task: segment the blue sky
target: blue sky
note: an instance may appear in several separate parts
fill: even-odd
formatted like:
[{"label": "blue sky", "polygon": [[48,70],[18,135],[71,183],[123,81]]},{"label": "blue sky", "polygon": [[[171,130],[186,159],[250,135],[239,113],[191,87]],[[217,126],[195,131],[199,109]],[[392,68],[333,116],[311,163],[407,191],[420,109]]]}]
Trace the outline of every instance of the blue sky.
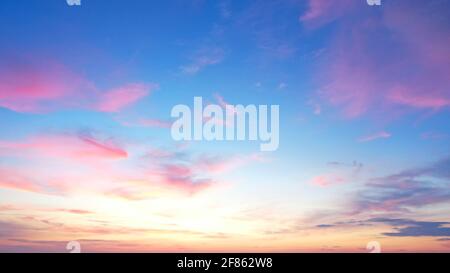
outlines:
[{"label": "blue sky", "polygon": [[[54,244],[40,245],[41,240],[58,242],[97,239],[103,243],[86,245],[91,250],[134,251],[176,251],[178,246],[191,250],[254,250],[255,242],[265,238],[272,241],[259,246],[264,250],[297,251],[329,251],[324,245],[337,245],[341,251],[359,251],[375,237],[391,251],[448,251],[449,245],[443,239],[450,234],[430,231],[427,236],[392,236],[392,229],[398,226],[408,227],[419,221],[424,228],[437,229],[449,214],[449,142],[450,70],[448,1],[383,1],[382,6],[368,6],[364,0],[210,1],[203,0],[183,1],[106,1],[82,0],[81,6],[70,6],[63,0],[37,1],[7,1],[0,8],[0,98],[0,197],[0,225],[15,225],[20,232],[0,236],[0,248],[21,251],[60,251]],[[171,108],[179,103],[193,106],[194,96],[202,96],[205,104],[212,103],[280,105],[280,145],[276,152],[260,152],[258,141],[224,142],[175,142],[170,135]],[[34,228],[46,228],[54,232],[29,233]],[[108,229],[108,235],[98,235],[97,230]],[[93,224],[92,218],[102,219],[103,224]],[[355,221],[367,224],[368,228],[355,225]],[[17,243],[16,239],[27,239],[30,243]],[[115,234],[121,228],[127,230],[126,234]],[[360,198],[372,192],[376,197]]]}]

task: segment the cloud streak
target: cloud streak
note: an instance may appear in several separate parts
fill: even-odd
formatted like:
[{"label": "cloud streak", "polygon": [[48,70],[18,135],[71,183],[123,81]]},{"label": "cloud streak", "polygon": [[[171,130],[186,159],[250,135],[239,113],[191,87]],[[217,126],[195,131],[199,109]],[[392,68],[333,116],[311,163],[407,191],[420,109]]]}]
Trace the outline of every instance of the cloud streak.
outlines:
[{"label": "cloud streak", "polygon": [[0,141],[0,153],[11,156],[12,155],[20,156],[27,155],[43,157],[50,157],[68,160],[81,161],[88,159],[118,159],[127,158],[128,154],[125,150],[119,147],[111,141],[105,140],[107,141],[100,140],[88,134],[80,134],[76,135],[70,134],[61,134],[59,135],[37,135],[21,141]]},{"label": "cloud streak", "polygon": [[408,212],[414,209],[429,205],[450,202],[450,192],[449,188],[450,176],[450,159],[446,158],[425,167],[409,169],[398,173],[383,177],[370,179],[366,184],[366,187],[358,196],[356,201],[352,206],[353,213],[376,212]]},{"label": "cloud streak", "polygon": [[129,83],[110,89],[99,88],[96,84],[62,64],[56,61],[50,60],[39,60],[38,57],[36,61],[27,59],[21,62],[14,60],[7,62],[8,68],[4,64],[0,65],[0,106],[17,112],[26,113],[44,113],[61,110],[74,109],[78,109],[103,112],[118,112],[135,103],[139,100],[150,94],[150,91],[157,88],[157,84],[133,83]]},{"label": "cloud streak", "polygon": [[446,109],[450,104],[450,92],[447,88],[450,84],[448,76],[450,72],[450,59],[447,46],[450,42],[444,17],[444,12],[450,6],[444,2],[402,1],[385,3],[380,15],[372,13],[362,4],[356,7],[353,0],[345,3],[330,1],[310,1],[311,10],[302,17],[301,21],[305,23],[312,22],[323,23],[332,20],[336,27],[332,41],[327,50],[327,54],[324,58],[325,66],[320,69],[321,74],[316,77],[319,97],[340,109],[345,117],[354,118],[366,115],[383,116],[387,113],[401,114],[413,111],[425,110],[434,112]]},{"label": "cloud streak", "polygon": [[148,95],[152,87],[144,84],[134,83],[135,84],[130,84],[107,91],[101,95],[98,104],[93,108],[99,111],[106,112],[117,112],[130,105],[134,104],[135,102]]},{"label": "cloud streak", "polygon": [[209,48],[204,48],[200,50],[196,53],[192,59],[191,63],[180,67],[181,71],[185,74],[190,75],[194,75],[198,73],[205,68],[209,66],[218,64],[222,61],[224,57],[224,53],[223,49],[215,47],[207,47]]},{"label": "cloud streak", "polygon": [[389,138],[392,136],[390,133],[383,131],[376,133],[371,135],[365,136],[358,139],[359,142],[368,142],[380,139],[384,139]]},{"label": "cloud streak", "polygon": [[420,237],[424,236],[439,237],[450,237],[450,228],[445,226],[449,224],[449,222],[440,222],[420,221],[401,219],[380,218],[370,219],[370,222],[381,223],[387,224],[393,226],[396,232],[386,232],[381,234],[392,237]]}]

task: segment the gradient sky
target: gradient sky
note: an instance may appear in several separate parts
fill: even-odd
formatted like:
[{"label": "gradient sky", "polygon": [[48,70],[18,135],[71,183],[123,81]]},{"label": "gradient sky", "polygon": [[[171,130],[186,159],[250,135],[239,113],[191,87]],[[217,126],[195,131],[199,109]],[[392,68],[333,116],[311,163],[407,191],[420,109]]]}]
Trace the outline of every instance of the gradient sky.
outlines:
[{"label": "gradient sky", "polygon": [[[0,6],[0,252],[66,252],[67,241],[79,241],[83,251],[119,251],[180,252],[184,251],[365,252],[367,243],[377,240],[385,252],[450,252],[450,0],[382,0],[382,6],[370,6],[363,0],[206,1],[82,0],[80,6],[68,6],[65,0],[5,0]],[[276,152],[260,152],[258,141],[214,142],[176,142],[170,136],[171,108],[178,103],[192,105],[194,96],[202,96],[205,103],[255,104],[280,105],[280,146]]]}]

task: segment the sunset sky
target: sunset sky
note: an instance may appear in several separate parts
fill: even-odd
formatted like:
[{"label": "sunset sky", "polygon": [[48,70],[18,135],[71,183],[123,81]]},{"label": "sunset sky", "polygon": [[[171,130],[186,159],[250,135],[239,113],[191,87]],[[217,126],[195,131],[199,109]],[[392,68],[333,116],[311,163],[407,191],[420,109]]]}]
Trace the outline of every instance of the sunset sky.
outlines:
[{"label": "sunset sky", "polygon": [[[273,0],[269,1],[229,0],[183,0],[161,1],[133,0],[81,0],[81,6],[69,6],[65,0],[2,0],[0,6],[0,252],[66,252],[67,242],[78,241],[83,252],[367,252],[366,245],[373,241],[379,242],[382,252],[450,252],[450,0],[382,0],[381,6],[369,6],[365,0]],[[278,151],[261,152],[257,141],[175,141],[171,136],[171,108],[178,104],[193,105],[194,96],[201,96],[205,104],[280,105],[280,139]]]}]

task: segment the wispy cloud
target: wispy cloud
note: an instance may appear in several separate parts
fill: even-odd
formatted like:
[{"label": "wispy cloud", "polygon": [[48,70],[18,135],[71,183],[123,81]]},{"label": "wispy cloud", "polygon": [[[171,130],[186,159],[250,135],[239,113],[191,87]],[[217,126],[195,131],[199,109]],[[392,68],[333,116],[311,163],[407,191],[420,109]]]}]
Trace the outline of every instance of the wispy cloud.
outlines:
[{"label": "wispy cloud", "polygon": [[[450,229],[448,226],[449,222],[429,221],[424,221],[398,218],[381,217],[377,218],[372,218],[365,220],[357,220],[359,221],[352,220],[336,222],[332,224],[320,224],[315,227],[331,229],[367,226],[372,226],[387,225],[395,230],[388,232],[381,232],[380,235],[390,237],[441,237],[440,241],[448,240],[450,236]],[[377,227],[381,229],[383,227]]]},{"label": "wispy cloud", "polygon": [[[298,44],[297,36],[291,34],[289,23],[291,20],[291,11],[297,10],[299,6],[299,2],[295,1],[259,1],[251,3],[248,8],[241,13],[237,21],[240,31],[245,31],[249,37],[253,39],[259,52],[260,61],[264,66],[275,61],[285,61],[294,58],[295,54],[300,51]],[[278,15],[283,14],[283,16]]]},{"label": "wispy cloud", "polygon": [[277,90],[282,90],[286,88],[287,86],[287,84],[283,82],[282,82],[280,83],[279,83],[277,88],[279,89]]},{"label": "wispy cloud", "polygon": [[[129,200],[140,200],[173,194],[179,194],[191,196],[218,185],[222,182],[215,179],[215,175],[227,173],[242,167],[253,162],[266,162],[265,158],[258,154],[253,154],[246,156],[232,156],[226,157],[203,154],[198,156],[180,157],[178,153],[174,152],[170,153],[163,153],[153,150],[153,152],[148,154],[146,160],[154,163],[145,168],[142,174],[133,179],[133,178],[126,179],[120,183],[122,185],[107,192],[108,195],[118,197]],[[157,164],[154,160],[158,160]]]},{"label": "wispy cloud", "polygon": [[314,177],[310,180],[310,184],[324,188],[336,186],[342,184],[351,182],[358,179],[358,177],[363,167],[362,163],[355,161],[352,163],[346,163],[342,162],[332,161],[333,162],[328,162],[327,166],[334,167],[332,170],[328,170],[327,172],[320,175]]},{"label": "wispy cloud", "polygon": [[76,109],[105,112],[117,112],[141,99],[149,94],[153,90],[157,88],[157,84],[133,83],[129,83],[108,90],[100,87],[82,75],[74,71],[65,65],[57,61],[42,60],[28,60],[22,63],[12,63],[8,69],[0,65],[0,106],[17,112],[32,113],[45,113],[59,110]]},{"label": "wispy cloud", "polygon": [[386,232],[382,234],[386,236],[397,237],[417,237],[421,236],[444,237],[450,237],[450,227],[446,227],[450,222],[441,222],[423,221],[419,221],[404,219],[378,218],[370,219],[369,222],[382,223],[390,225],[394,227],[395,232]]},{"label": "wispy cloud", "polygon": [[450,160],[447,158],[425,167],[409,169],[395,174],[383,177],[370,179],[366,184],[366,188],[359,193],[357,198],[352,206],[351,210],[358,213],[369,212],[405,212],[428,205],[441,203],[450,201],[450,192],[449,188],[450,174]]},{"label": "wispy cloud", "polygon": [[440,140],[447,139],[449,137],[446,133],[442,133],[438,132],[429,131],[421,134],[420,137],[425,140]]},{"label": "wispy cloud", "polygon": [[299,17],[299,21],[305,24],[311,28],[316,28],[333,21],[344,15],[354,9],[357,1],[351,0],[342,0],[338,2],[331,0],[308,0],[308,8],[306,12]]},{"label": "wispy cloud", "polygon": [[364,136],[358,139],[359,142],[368,142],[373,141],[378,139],[389,138],[392,136],[390,133],[383,131],[380,132],[366,136]]},{"label": "wispy cloud", "polygon": [[25,155],[44,157],[50,157],[68,160],[75,160],[77,161],[90,159],[117,159],[126,158],[128,155],[126,151],[116,145],[111,141],[106,140],[106,141],[99,140],[89,134],[60,134],[58,135],[37,135],[21,141],[0,141],[0,153],[5,154],[19,156],[27,156]]},{"label": "wispy cloud", "polygon": [[196,74],[208,66],[219,64],[224,58],[225,54],[223,49],[216,47],[205,47],[196,52],[192,58],[191,62],[188,64],[180,67],[181,71],[185,74],[192,75]]},{"label": "wispy cloud", "polygon": [[150,91],[156,87],[154,84],[153,86],[137,83],[133,83],[135,84],[130,84],[107,91],[100,95],[99,101],[95,107],[98,111],[107,112],[117,112],[130,105],[134,103],[140,99],[148,95]]},{"label": "wispy cloud", "polygon": [[142,119],[139,121],[139,125],[147,127],[167,128],[170,128],[172,124],[172,122],[164,120],[158,119]]},{"label": "wispy cloud", "polygon": [[199,171],[205,171],[211,173],[221,173],[228,172],[251,163],[262,163],[267,162],[270,160],[261,154],[255,152],[255,154],[230,156],[228,157],[219,156],[201,155],[195,162],[195,168]]},{"label": "wispy cloud", "polygon": [[29,192],[40,193],[45,192],[45,188],[34,181],[26,177],[22,174],[14,170],[2,168],[0,170],[0,175],[2,178],[0,181],[0,188],[3,188],[16,190]]},{"label": "wispy cloud", "polygon": [[114,162],[128,159],[130,154],[112,139],[107,139],[87,133],[67,134],[45,134],[32,136],[21,140],[9,141],[0,141],[0,156],[18,160],[22,163],[12,166],[5,164],[0,165],[2,175],[1,188],[5,188],[49,195],[65,195],[86,190],[95,192],[104,186],[102,181],[108,180],[113,181],[120,176],[113,166]]},{"label": "wispy cloud", "polygon": [[322,175],[314,177],[311,181],[312,184],[321,187],[328,187],[340,184],[345,182],[345,181],[342,177],[335,175],[325,174],[327,175]]},{"label": "wispy cloud", "polygon": [[75,97],[80,98],[81,91],[92,92],[93,88],[91,84],[82,77],[78,75],[65,66],[57,62],[47,60],[40,62],[43,64],[37,64],[31,61],[24,64],[10,63],[8,69],[0,65],[0,102],[0,106],[19,112],[43,112],[58,107],[55,102],[61,102],[65,107],[75,102],[68,99]]},{"label": "wispy cloud", "polygon": [[[386,116],[386,112],[400,114],[422,110],[435,112],[447,108],[450,104],[450,95],[448,91],[449,57],[447,46],[449,39],[443,12],[448,8],[446,3],[415,1],[387,3],[385,8],[381,9],[381,15],[375,15],[367,9],[356,8],[355,1],[338,2],[334,1],[310,1],[311,10],[301,18],[303,22],[327,22],[335,19],[336,29],[326,55],[321,57],[326,61],[326,65],[317,76],[318,94],[322,99],[340,108],[345,117],[353,118],[365,115]],[[361,12],[365,16],[354,16],[353,11]],[[337,16],[343,12],[348,16]],[[424,15],[433,13],[435,16]],[[425,9],[427,13],[419,12]],[[380,39],[381,35],[386,38]]]}]

